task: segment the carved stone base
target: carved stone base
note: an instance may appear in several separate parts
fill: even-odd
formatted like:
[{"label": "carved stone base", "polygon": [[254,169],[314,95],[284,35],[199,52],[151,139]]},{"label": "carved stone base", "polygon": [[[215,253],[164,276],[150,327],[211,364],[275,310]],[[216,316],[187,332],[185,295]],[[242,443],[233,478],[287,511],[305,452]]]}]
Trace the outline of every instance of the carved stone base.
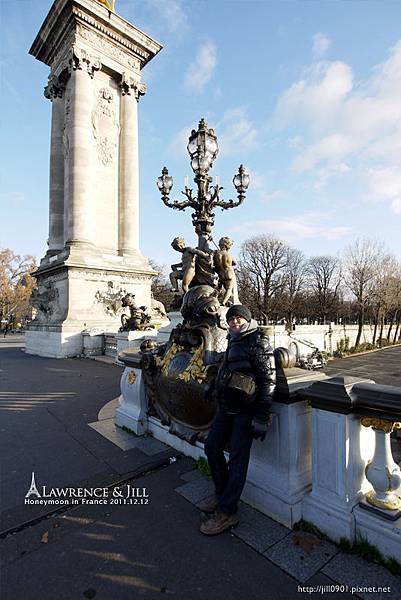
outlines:
[{"label": "carved stone base", "polygon": [[70,259],[60,265],[58,256],[53,264],[44,269],[42,265],[35,275],[38,282],[38,290],[33,299],[33,305],[36,310],[36,318],[27,326],[26,339],[26,348],[28,353],[52,357],[76,356],[83,353],[82,331],[95,329],[99,331],[117,332],[121,324],[121,316],[125,311],[121,305],[121,298],[129,292],[135,295],[135,302],[139,305],[151,306],[150,286],[153,273],[150,269],[140,269],[125,258],[115,256],[112,260],[103,258],[103,268],[93,265],[92,257],[88,257],[86,265],[77,258],[72,265]]},{"label": "carved stone base", "polygon": [[26,353],[52,358],[63,358],[80,356],[83,352],[82,327],[70,325],[51,326],[41,325],[36,325],[32,323],[26,331],[25,335]]},{"label": "carved stone base", "polygon": [[354,509],[354,513],[356,528],[356,535],[357,539],[364,539],[374,546],[379,549],[382,554],[387,558],[394,558],[401,563],[401,517],[394,521],[384,519],[373,513],[363,509],[359,506]]}]

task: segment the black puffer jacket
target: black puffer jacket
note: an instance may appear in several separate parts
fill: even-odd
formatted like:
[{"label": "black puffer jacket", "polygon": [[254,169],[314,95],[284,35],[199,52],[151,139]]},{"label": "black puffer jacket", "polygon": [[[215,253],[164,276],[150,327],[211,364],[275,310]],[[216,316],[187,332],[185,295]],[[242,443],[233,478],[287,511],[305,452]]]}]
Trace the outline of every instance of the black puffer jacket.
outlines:
[{"label": "black puffer jacket", "polygon": [[[265,421],[269,412],[275,387],[276,376],[274,356],[268,338],[262,334],[260,330],[253,330],[233,339],[229,339],[229,343],[224,360],[218,372],[216,383],[217,398],[222,406],[228,411],[234,413],[251,413],[257,419]],[[245,403],[241,395],[238,395],[225,385],[227,372],[237,371],[251,376],[256,384],[255,394]]]}]

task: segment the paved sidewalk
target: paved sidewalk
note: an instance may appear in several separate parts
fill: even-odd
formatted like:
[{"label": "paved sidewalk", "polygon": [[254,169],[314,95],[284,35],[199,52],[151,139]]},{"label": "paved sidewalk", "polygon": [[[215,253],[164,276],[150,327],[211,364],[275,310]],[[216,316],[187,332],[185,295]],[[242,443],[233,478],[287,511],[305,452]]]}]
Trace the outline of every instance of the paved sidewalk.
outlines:
[{"label": "paved sidewalk", "polygon": [[[120,367],[83,359],[54,360],[27,355],[22,351],[23,340],[11,337],[0,341],[0,412],[2,479],[1,531],[11,530],[10,535],[3,535],[1,599],[75,600],[81,598],[124,600],[138,597],[157,598],[164,594],[184,599],[285,599],[318,597],[337,598],[401,598],[401,581],[382,568],[355,557],[339,553],[335,545],[312,538],[307,534],[292,532],[244,504],[240,508],[241,523],[235,530],[213,538],[202,536],[198,529],[202,515],[195,505],[211,491],[211,480],[200,475],[191,459],[183,457],[153,438],[139,438],[113,428],[112,415],[119,392]],[[123,480],[132,487],[145,488],[150,497],[147,503],[73,506],[47,517],[49,507],[25,505],[24,498],[30,484],[32,470],[38,486],[111,486]],[[391,586],[391,593],[360,593],[351,596],[351,586],[387,586]],[[301,592],[302,586],[314,586],[314,593]],[[330,585],[347,591],[328,592]],[[121,490],[124,497],[127,489],[123,483]]]},{"label": "paved sidewalk", "polygon": [[343,359],[338,359],[330,360],[324,370],[327,375],[331,377],[340,374],[356,377],[361,377],[374,380],[378,384],[392,385],[401,387],[401,346],[396,346],[376,351],[355,356],[349,356]]}]

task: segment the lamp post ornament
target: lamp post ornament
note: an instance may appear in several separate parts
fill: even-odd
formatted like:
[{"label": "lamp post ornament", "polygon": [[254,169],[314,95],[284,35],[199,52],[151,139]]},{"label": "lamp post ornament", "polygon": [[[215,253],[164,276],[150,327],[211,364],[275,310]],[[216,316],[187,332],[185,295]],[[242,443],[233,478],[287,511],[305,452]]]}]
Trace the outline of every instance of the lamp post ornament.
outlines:
[{"label": "lamp post ornament", "polygon": [[[244,201],[250,178],[242,163],[232,181],[237,192],[237,200],[222,200],[219,194],[223,188],[217,183],[211,186],[212,177],[208,174],[218,153],[217,137],[213,129],[209,128],[203,117],[199,122],[198,130],[192,130],[187,147],[191,162],[191,167],[195,175],[194,181],[197,186],[197,193],[194,194],[193,189],[186,186],[182,194],[187,198],[181,201],[169,199],[173,184],[173,179],[167,168],[163,167],[161,176],[157,179],[157,185],[161,193],[162,201],[167,207],[179,210],[184,210],[189,207],[193,209],[192,220],[198,239],[198,249],[191,249],[184,246],[182,251],[184,257],[189,257],[190,250],[195,250],[212,255],[208,242],[211,238],[211,233],[214,222],[214,210],[216,206],[224,210],[239,206]],[[211,259],[195,252],[191,268],[195,268],[195,275],[191,285],[202,284],[213,285],[214,273]]]}]

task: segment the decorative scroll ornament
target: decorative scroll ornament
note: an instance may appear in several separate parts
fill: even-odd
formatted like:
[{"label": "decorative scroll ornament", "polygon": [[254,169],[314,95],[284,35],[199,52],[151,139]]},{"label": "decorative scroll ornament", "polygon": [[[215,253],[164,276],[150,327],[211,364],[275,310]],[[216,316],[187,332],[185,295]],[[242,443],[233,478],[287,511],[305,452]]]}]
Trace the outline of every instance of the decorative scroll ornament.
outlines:
[{"label": "decorative scroll ornament", "polygon": [[204,364],[203,360],[204,344],[202,343],[195,351],[191,360],[187,367],[183,372],[179,374],[179,378],[186,382],[190,381],[191,378],[198,383],[201,384],[205,382],[208,376],[207,366]]},{"label": "decorative scroll ornament", "polygon": [[[140,71],[140,60],[131,56],[116,46],[116,44],[123,41],[118,37],[113,38],[113,43],[97,33],[82,26],[79,23],[77,27],[77,32],[79,36],[88,42],[93,46],[94,50],[98,50],[103,52],[108,56],[114,59],[126,68],[130,68],[139,73]],[[134,51],[139,51],[142,56],[142,53],[136,45]],[[108,31],[103,31],[103,34],[108,34]]]},{"label": "decorative scroll ornament", "polygon": [[99,159],[105,167],[114,161],[117,151],[119,128],[119,124],[116,117],[113,104],[114,97],[110,89],[101,87],[96,105],[92,113],[92,118],[93,134],[96,142]]},{"label": "decorative scroll ornament", "polygon": [[44,96],[48,99],[52,101],[56,98],[62,98],[63,94],[65,90],[65,83],[61,82],[58,77],[51,73],[48,78],[48,82],[44,90]]},{"label": "decorative scroll ornament", "polygon": [[112,281],[108,281],[108,288],[106,292],[98,290],[95,295],[95,300],[99,303],[103,305],[105,311],[108,315],[112,317],[116,317],[119,312],[122,308],[122,298],[127,294],[126,290],[119,289],[114,289],[114,285]]},{"label": "decorative scroll ornament", "polygon": [[69,153],[69,132],[70,128],[71,108],[71,98],[67,93],[65,100],[65,115],[63,129],[63,138],[62,136],[63,141],[64,157],[68,159]]},{"label": "decorative scroll ornament", "polygon": [[185,348],[179,344],[173,343],[166,354],[162,359],[156,355],[155,359],[156,365],[160,368],[161,372],[167,377],[169,373],[169,367],[171,362],[176,354]]},{"label": "decorative scroll ornament", "polygon": [[[204,344],[202,343],[199,347],[194,350],[190,361],[185,370],[177,375],[177,379],[180,379],[188,383],[191,379],[201,384],[208,378],[207,366],[203,363]],[[184,346],[182,346],[176,343],[173,343],[163,359],[156,357],[156,364],[165,376],[169,376],[169,368],[172,361],[176,354],[185,350]]]},{"label": "decorative scroll ornament", "polygon": [[128,374],[127,379],[127,381],[129,385],[133,385],[135,382],[137,378],[136,373],[135,375],[134,371],[130,371]]},{"label": "decorative scroll ornament", "polygon": [[401,429],[401,422],[393,421],[372,417],[361,417],[361,424],[365,427],[371,427],[382,431],[385,433],[392,433],[393,430],[397,429]]},{"label": "decorative scroll ornament", "polygon": [[70,73],[73,71],[79,70],[86,69],[90,77],[93,78],[96,70],[100,70],[102,65],[100,59],[89,54],[85,50],[78,47],[74,46],[71,51],[71,55],[69,61],[69,69]]},{"label": "decorative scroll ornament", "polygon": [[139,82],[125,72],[122,75],[122,79],[120,83],[120,87],[122,96],[131,95],[133,89],[136,100],[139,101],[140,96],[145,95],[147,90],[146,84],[142,82]]}]

